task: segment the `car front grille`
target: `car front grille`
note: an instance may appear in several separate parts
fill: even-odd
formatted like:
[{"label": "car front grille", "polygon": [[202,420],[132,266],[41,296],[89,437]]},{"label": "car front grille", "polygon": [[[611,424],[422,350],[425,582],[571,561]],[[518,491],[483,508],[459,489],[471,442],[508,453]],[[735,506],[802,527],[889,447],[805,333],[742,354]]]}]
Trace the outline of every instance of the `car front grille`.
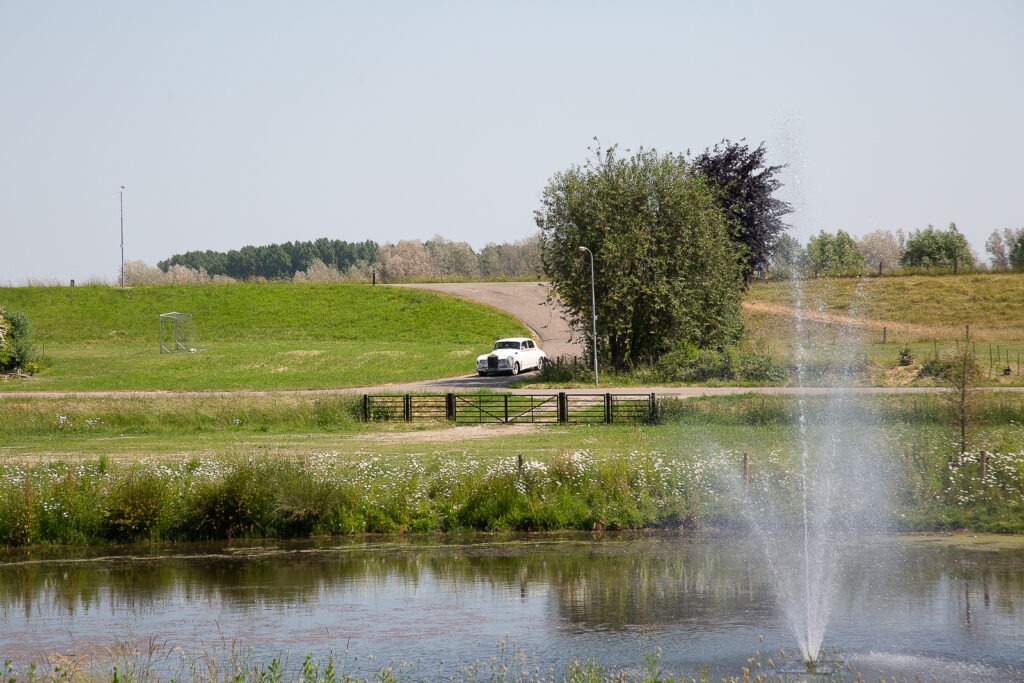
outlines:
[{"label": "car front grille", "polygon": [[499,362],[499,358],[495,355],[490,355],[487,359],[487,368],[494,369],[498,368]]}]

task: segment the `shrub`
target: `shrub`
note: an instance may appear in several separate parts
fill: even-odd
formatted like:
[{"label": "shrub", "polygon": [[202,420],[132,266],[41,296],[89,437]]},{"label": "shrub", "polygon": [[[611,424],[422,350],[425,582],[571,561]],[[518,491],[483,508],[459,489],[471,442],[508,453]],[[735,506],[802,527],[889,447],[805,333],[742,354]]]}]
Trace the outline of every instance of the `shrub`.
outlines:
[{"label": "shrub", "polygon": [[730,347],[723,351],[712,349],[701,349],[691,345],[686,345],[662,356],[654,367],[657,380],[667,382],[696,382],[719,381],[763,382],[782,383],[788,378],[788,370],[766,354],[752,353],[736,347]]},{"label": "shrub", "polygon": [[278,480],[275,492],[272,510],[273,524],[278,534],[287,537],[303,537],[311,535],[328,515],[345,497],[333,483],[309,478],[300,472],[289,472]]},{"label": "shrub", "polygon": [[780,383],[785,382],[788,378],[788,372],[786,368],[766,354],[750,353],[744,353],[732,350],[730,364],[733,369],[733,378],[742,381]]},{"label": "shrub", "polygon": [[952,362],[946,359],[933,358],[924,362],[919,373],[919,377],[930,377],[944,380],[949,378],[953,368]]},{"label": "shrub", "polygon": [[103,514],[102,531],[104,537],[110,540],[125,542],[149,539],[157,527],[165,506],[164,498],[167,488],[166,481],[152,472],[131,471],[125,478],[118,481],[113,485],[107,498]]},{"label": "shrub", "polygon": [[12,488],[6,488],[4,496],[0,497],[0,545],[9,546],[29,545],[38,541],[38,536],[36,520],[37,515],[36,496],[34,489],[30,484],[25,483]]},{"label": "shrub", "polygon": [[587,382],[593,380],[593,367],[586,363],[578,362],[576,358],[556,357],[558,358],[547,358],[537,376],[537,381],[545,383],[558,384]]},{"label": "shrub", "polygon": [[201,482],[192,499],[186,503],[186,509],[181,521],[183,526],[178,530],[181,537],[204,539],[228,538],[264,535],[267,529],[274,497],[272,487],[276,486],[275,478],[267,467],[260,467],[252,462],[244,462],[230,469],[223,478]]},{"label": "shrub", "polygon": [[0,371],[5,371],[21,369],[36,358],[31,326],[28,316],[21,312],[7,308],[0,307]]}]

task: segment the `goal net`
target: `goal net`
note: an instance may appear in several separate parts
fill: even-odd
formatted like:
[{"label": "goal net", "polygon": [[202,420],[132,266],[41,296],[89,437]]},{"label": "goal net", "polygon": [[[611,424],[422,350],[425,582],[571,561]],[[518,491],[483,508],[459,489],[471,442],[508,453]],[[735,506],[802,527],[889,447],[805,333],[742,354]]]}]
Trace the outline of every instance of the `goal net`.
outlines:
[{"label": "goal net", "polygon": [[188,313],[171,312],[159,314],[159,330],[160,352],[164,353],[195,352],[200,350],[193,323],[192,315]]}]

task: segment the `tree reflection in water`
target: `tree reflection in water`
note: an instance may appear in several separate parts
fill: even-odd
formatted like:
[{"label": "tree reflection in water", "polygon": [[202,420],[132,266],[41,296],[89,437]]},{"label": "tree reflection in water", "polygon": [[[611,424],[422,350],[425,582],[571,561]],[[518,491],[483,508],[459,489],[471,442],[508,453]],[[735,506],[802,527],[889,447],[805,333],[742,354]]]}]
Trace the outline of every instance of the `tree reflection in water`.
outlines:
[{"label": "tree reflection in water", "polygon": [[[644,654],[661,646],[664,665],[692,675],[706,662],[737,674],[764,634],[768,646],[788,647],[789,638],[777,612],[766,569],[738,536],[690,537],[662,533],[469,538],[459,542],[338,541],[252,546],[192,546],[166,554],[70,558],[6,557],[0,568],[0,647],[17,658],[73,648],[80,641],[155,636],[186,646],[208,641],[213,631],[272,656],[286,650],[326,655],[352,646],[379,657],[450,662],[488,656],[496,640],[507,634],[543,665],[560,667],[572,657],[592,658],[614,668],[642,663]],[[878,538],[852,555],[837,609],[833,639],[840,647],[854,650],[922,652],[956,661],[987,661],[1003,666],[1019,666],[1011,653],[1024,636],[1024,546],[993,552]]]}]

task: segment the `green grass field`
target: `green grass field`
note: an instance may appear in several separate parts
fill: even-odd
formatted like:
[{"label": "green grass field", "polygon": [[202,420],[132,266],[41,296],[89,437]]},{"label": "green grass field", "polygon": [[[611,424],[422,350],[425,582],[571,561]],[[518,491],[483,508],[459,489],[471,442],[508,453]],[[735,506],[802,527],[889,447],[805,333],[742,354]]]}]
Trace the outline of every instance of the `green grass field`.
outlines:
[{"label": "green grass field", "polygon": [[[133,287],[0,288],[0,304],[25,312],[32,321],[36,341],[50,366],[31,380],[0,384],[0,391],[181,390],[276,390],[353,387],[449,376],[472,372],[474,359],[498,337],[528,334],[521,322],[492,309],[430,292],[361,285],[237,284],[233,285]],[[159,314],[175,311],[193,314],[197,353],[160,353],[158,337]]]},{"label": "green grass field", "polygon": [[[315,285],[271,284],[152,286],[124,289],[107,286],[0,288],[0,303],[28,313],[49,366],[32,380],[0,383],[0,391],[49,390],[276,390],[356,387],[458,375],[472,371],[472,359],[497,337],[527,333],[521,323],[490,308],[425,291],[351,284]],[[935,383],[918,375],[927,359],[952,353],[970,324],[972,346],[991,386],[1024,386],[1024,274],[819,279],[800,282],[799,289],[786,281],[753,283],[744,301],[748,346],[792,366],[796,355],[796,339],[803,340],[807,360],[826,381],[836,355],[855,353],[862,368],[857,383],[892,386]],[[173,311],[192,313],[197,337],[197,353],[160,354],[158,339],[158,314]],[[644,374],[617,376],[605,372],[606,383],[626,385],[649,382]],[[914,356],[911,366],[897,364],[904,347]],[[796,317],[798,298],[802,306],[802,318]]]}]

